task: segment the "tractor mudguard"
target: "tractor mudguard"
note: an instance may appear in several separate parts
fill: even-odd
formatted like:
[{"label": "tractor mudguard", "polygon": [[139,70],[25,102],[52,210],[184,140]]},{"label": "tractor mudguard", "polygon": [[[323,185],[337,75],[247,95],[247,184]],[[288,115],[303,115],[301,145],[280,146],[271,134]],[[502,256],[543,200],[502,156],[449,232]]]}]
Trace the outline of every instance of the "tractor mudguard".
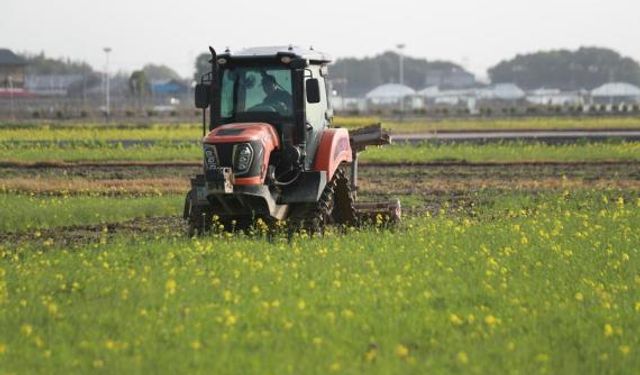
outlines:
[{"label": "tractor mudguard", "polygon": [[327,184],[326,175],[323,171],[307,171],[301,173],[295,183],[283,188],[279,203],[281,204],[302,203],[312,203],[318,201],[324,189]]},{"label": "tractor mudguard", "polygon": [[316,171],[325,171],[327,175],[326,181],[330,181],[340,164],[344,162],[352,162],[353,156],[348,133],[347,129],[337,128],[335,129],[328,129],[323,132],[316,154],[313,169]]}]

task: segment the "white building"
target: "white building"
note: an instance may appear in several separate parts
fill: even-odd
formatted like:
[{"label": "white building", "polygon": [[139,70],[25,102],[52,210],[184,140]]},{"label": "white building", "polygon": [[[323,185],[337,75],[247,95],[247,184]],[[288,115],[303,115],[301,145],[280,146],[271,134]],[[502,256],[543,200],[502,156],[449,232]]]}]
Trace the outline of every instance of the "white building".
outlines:
[{"label": "white building", "polygon": [[405,85],[392,83],[379,86],[367,93],[365,97],[368,103],[373,106],[384,107],[398,106],[398,109],[403,101],[405,105],[404,109],[418,109],[423,107],[423,102],[421,97],[417,95],[415,90]]},{"label": "white building", "polygon": [[596,103],[618,104],[633,103],[640,103],[640,88],[628,83],[617,82],[613,83],[607,83],[591,91],[592,101]]},{"label": "white building", "polygon": [[512,101],[516,101],[525,98],[525,92],[520,88],[516,85],[512,83],[500,83],[486,89],[478,90],[477,95],[479,99],[492,100]]},{"label": "white building", "polygon": [[529,92],[526,98],[527,102],[539,105],[551,105],[555,106],[576,105],[583,104],[583,97],[580,92],[564,92],[558,89],[551,89],[541,88]]}]

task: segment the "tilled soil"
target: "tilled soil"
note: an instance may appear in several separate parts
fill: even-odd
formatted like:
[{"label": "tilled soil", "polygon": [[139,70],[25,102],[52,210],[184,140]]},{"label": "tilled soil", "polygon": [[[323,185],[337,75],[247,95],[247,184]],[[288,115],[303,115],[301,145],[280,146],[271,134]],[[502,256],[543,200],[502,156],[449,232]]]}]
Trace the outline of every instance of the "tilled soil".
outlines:
[{"label": "tilled soil", "polygon": [[117,235],[126,234],[135,238],[139,236],[151,237],[155,236],[180,235],[183,231],[175,228],[184,228],[184,223],[181,216],[169,216],[167,217],[160,217],[138,218],[122,222],[90,225],[82,225],[57,228],[34,230],[26,232],[0,232],[0,243],[14,244],[31,243],[49,245],[68,245],[90,243],[103,242]]},{"label": "tilled soil", "polygon": [[[495,198],[502,191],[525,191],[534,193],[548,190],[590,188],[616,188],[640,191],[640,163],[616,163],[517,163],[495,164],[433,163],[413,165],[401,164],[361,164],[358,195],[363,200],[385,200],[398,197],[403,202],[403,215],[413,215],[428,212],[436,215],[444,205],[449,209],[466,211],[473,215],[473,208]],[[130,163],[88,164],[30,165],[29,166],[7,165],[0,166],[0,191],[35,194],[95,194],[111,196],[157,194],[182,194],[188,189],[190,177],[199,172],[201,167],[196,163]],[[133,237],[163,235],[181,233],[185,225],[177,212],[176,216],[134,219],[126,222],[49,229],[19,233],[0,233],[0,242],[13,244],[26,242],[68,244],[100,242],[124,233]]]}]

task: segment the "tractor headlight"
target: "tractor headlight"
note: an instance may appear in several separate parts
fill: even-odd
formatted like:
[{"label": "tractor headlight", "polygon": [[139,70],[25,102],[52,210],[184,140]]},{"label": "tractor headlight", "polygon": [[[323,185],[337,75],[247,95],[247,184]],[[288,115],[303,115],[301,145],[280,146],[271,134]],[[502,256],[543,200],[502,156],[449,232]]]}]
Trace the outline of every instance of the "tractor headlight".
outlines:
[{"label": "tractor headlight", "polygon": [[240,144],[235,147],[234,154],[234,166],[235,172],[240,173],[244,173],[248,171],[251,166],[253,159],[253,150],[250,144],[246,143],[244,144]]},{"label": "tractor headlight", "polygon": [[218,164],[216,153],[215,146],[211,145],[204,145],[204,153],[205,169],[208,170],[212,170],[217,168]]}]

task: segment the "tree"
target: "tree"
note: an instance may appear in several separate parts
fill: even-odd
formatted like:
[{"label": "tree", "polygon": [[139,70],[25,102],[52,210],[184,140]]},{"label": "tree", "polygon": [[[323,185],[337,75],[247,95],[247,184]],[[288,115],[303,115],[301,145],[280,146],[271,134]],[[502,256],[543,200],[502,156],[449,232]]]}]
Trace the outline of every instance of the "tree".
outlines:
[{"label": "tree", "polygon": [[210,61],[211,59],[211,55],[208,51],[207,53],[203,53],[197,56],[194,66],[195,67],[194,80],[199,83],[201,76],[211,71],[211,65]]},{"label": "tree", "polygon": [[145,97],[147,97],[150,92],[150,85],[144,70],[138,70],[133,72],[129,78],[128,83],[130,95],[137,100],[139,106],[142,106],[142,102]]},{"label": "tree", "polygon": [[[399,81],[399,54],[389,51],[376,56],[361,59],[353,58],[345,58],[339,59],[329,67],[330,77],[336,88],[348,96],[361,96],[380,85]],[[432,61],[404,56],[404,84],[418,90],[425,88],[426,84],[426,78],[429,73],[458,71],[465,72],[463,68],[454,63],[446,61]]]},{"label": "tree", "polygon": [[514,59],[503,61],[488,70],[492,83],[514,83],[525,89],[552,88],[566,90],[591,89],[611,81],[621,81],[639,85],[640,81],[640,65],[631,58],[623,57],[618,53],[612,50],[603,48],[590,48],[584,47],[575,51],[565,50],[542,51],[523,55],[517,55]]},{"label": "tree", "polygon": [[58,58],[58,59],[46,57],[43,51],[38,54],[23,53],[19,55],[25,59],[27,63],[27,74],[32,75],[72,74],[89,75],[93,73],[93,69],[88,63],[80,61],[73,61],[69,59]]},{"label": "tree", "polygon": [[146,78],[151,81],[160,80],[180,80],[181,78],[177,72],[171,68],[165,65],[146,64],[142,69],[145,74]]}]

